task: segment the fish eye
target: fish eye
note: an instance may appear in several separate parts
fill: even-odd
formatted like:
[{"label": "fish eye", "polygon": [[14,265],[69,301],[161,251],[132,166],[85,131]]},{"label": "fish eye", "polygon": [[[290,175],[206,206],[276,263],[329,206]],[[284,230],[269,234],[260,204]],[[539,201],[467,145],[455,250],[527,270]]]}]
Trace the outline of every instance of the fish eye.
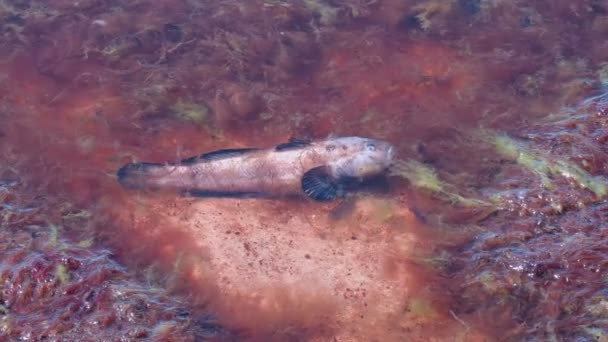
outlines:
[{"label": "fish eye", "polygon": [[334,150],[335,150],[335,145],[328,145],[326,148],[327,151],[330,152]]},{"label": "fish eye", "polygon": [[372,143],[367,143],[366,145],[366,149],[369,151],[376,151],[376,146]]}]

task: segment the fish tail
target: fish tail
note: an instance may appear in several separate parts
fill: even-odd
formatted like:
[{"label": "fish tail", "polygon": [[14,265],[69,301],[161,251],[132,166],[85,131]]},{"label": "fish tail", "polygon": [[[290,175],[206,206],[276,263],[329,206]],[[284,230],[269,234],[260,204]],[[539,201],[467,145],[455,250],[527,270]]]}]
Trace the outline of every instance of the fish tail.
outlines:
[{"label": "fish tail", "polygon": [[141,162],[139,163],[130,163],[125,165],[118,170],[116,174],[119,183],[124,187],[130,189],[141,189],[145,187],[149,178],[150,174],[156,169],[163,167],[165,165],[158,163]]}]

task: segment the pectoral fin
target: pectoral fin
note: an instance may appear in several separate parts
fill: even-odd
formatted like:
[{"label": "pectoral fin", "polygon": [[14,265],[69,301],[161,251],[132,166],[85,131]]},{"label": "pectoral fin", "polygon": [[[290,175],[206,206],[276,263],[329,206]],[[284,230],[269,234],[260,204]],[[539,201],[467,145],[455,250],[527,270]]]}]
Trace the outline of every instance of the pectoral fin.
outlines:
[{"label": "pectoral fin", "polygon": [[304,193],[311,198],[317,201],[331,201],[343,196],[344,192],[340,184],[329,172],[328,168],[325,166],[320,166],[307,171],[303,176],[301,182]]}]

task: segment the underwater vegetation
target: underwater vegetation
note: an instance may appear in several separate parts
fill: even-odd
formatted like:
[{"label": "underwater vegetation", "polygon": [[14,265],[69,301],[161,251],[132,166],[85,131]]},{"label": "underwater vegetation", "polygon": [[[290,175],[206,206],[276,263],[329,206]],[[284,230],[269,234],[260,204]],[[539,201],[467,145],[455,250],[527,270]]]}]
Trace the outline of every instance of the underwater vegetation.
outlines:
[{"label": "underwater vegetation", "polygon": [[[90,211],[80,209],[66,199],[57,197],[58,206],[50,207],[39,199],[23,196],[22,189],[32,185],[27,179],[19,177],[4,167],[0,181],[0,195],[2,202],[0,232],[0,242],[2,262],[0,269],[0,336],[9,340],[28,338],[33,340],[56,339],[68,339],[72,340],[95,339],[102,335],[112,339],[131,338],[173,339],[184,340],[215,337],[227,338],[221,327],[214,325],[211,319],[204,322],[194,316],[185,303],[171,298],[155,282],[145,283],[133,276],[113,258],[110,250],[94,247],[95,240],[101,238],[88,229],[93,223]],[[3,158],[2,162],[15,162]]]},{"label": "underwater vegetation", "polygon": [[[605,203],[608,186],[608,151],[603,143],[606,132],[606,93],[571,108],[566,108],[529,127],[521,128],[515,133],[489,129],[472,129],[426,143],[423,157],[427,162],[399,160],[393,170],[393,175],[407,179],[414,192],[432,193],[435,200],[445,204],[438,210],[433,206],[423,205],[420,209],[423,216],[435,213],[444,214],[453,206],[462,206],[465,202],[473,207],[489,205],[495,210],[475,221],[434,222],[437,233],[452,237],[438,243],[438,249],[431,252],[422,250],[410,256],[416,264],[443,271],[449,277],[452,291],[459,294],[451,305],[455,317],[469,323],[472,316],[482,312],[492,317],[504,317],[503,323],[483,319],[486,328],[507,331],[507,335],[518,339],[522,336],[541,336],[547,339],[591,338],[604,339],[608,328],[602,319],[603,314],[605,280],[601,273],[605,266],[606,250],[603,246],[607,233]],[[452,174],[445,170],[446,161],[435,159],[435,144],[451,144],[453,153],[478,148],[478,158],[472,158],[479,180],[476,188],[465,189],[470,196],[487,200],[469,202],[457,193],[470,178],[459,177],[463,165],[452,167]],[[511,319],[518,323],[511,327],[501,325]],[[556,303],[547,298],[562,298]]]},{"label": "underwater vegetation", "polygon": [[[598,143],[597,137],[605,134],[605,94],[574,108],[564,109],[569,115],[557,112],[554,117],[519,131],[516,139],[510,134],[487,130],[478,131],[471,135],[473,140],[488,144],[501,158],[493,159],[503,171],[497,172],[492,187],[483,190],[500,210],[483,222],[484,232],[479,233],[469,249],[460,254],[449,253],[453,268],[449,272],[465,284],[459,288],[463,291],[455,312],[462,318],[465,312],[483,311],[493,315],[507,314],[522,324],[527,332],[514,328],[513,335],[531,334],[549,339],[566,339],[585,336],[602,339],[606,332],[606,326],[600,318],[605,282],[601,273],[605,265],[606,251],[602,246],[606,237],[605,195],[608,183],[605,170],[607,159],[605,147]],[[563,298],[557,302],[546,301],[554,296]],[[488,307],[478,308],[480,302],[488,302]],[[574,290],[580,286],[586,287],[584,293]],[[520,177],[522,184],[512,181]],[[526,322],[547,322],[533,325]]]},{"label": "underwater vegetation", "polygon": [[572,180],[574,184],[589,190],[595,194],[599,201],[608,193],[608,178],[601,176],[593,176],[574,163],[561,159],[553,160],[548,156],[543,156],[525,144],[517,141],[504,134],[495,134],[484,137],[495,147],[497,152],[504,156],[513,160],[539,177],[544,187],[551,189],[555,188],[550,177],[557,176],[561,176]]},{"label": "underwater vegetation", "polygon": [[421,190],[430,192],[437,195],[452,205],[458,205],[470,207],[475,206],[483,206],[492,204],[479,200],[466,198],[456,193],[456,187],[446,183],[439,178],[435,170],[431,167],[413,160],[398,160],[391,169],[390,174],[396,176],[406,179],[415,187]]},{"label": "underwater vegetation", "polygon": [[[413,340],[603,340],[607,337],[606,302],[608,134],[607,65],[608,7],[602,1],[398,0],[200,0],[132,1],[0,0],[0,339],[23,340],[108,338],[190,340]],[[332,216],[333,207],[289,202],[191,202],[163,197],[148,199],[118,191],[113,170],[127,162],[172,160],[223,148],[273,145],[293,137],[324,137],[330,134],[378,137],[396,144],[400,153],[387,194],[365,194],[355,205]],[[316,294],[295,291],[302,284]],[[235,287],[244,290],[239,296],[228,296]],[[310,275],[322,277],[308,286]]]}]

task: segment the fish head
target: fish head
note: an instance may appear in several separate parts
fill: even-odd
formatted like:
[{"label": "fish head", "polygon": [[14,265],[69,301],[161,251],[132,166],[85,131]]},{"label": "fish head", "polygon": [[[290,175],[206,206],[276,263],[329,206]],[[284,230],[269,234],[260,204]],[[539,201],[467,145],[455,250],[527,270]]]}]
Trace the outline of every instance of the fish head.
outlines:
[{"label": "fish head", "polygon": [[325,148],[329,154],[329,164],[333,171],[335,177],[346,177],[363,178],[373,176],[380,174],[390,167],[393,161],[394,155],[394,147],[386,141],[368,138],[356,137],[344,137],[327,140]]}]

